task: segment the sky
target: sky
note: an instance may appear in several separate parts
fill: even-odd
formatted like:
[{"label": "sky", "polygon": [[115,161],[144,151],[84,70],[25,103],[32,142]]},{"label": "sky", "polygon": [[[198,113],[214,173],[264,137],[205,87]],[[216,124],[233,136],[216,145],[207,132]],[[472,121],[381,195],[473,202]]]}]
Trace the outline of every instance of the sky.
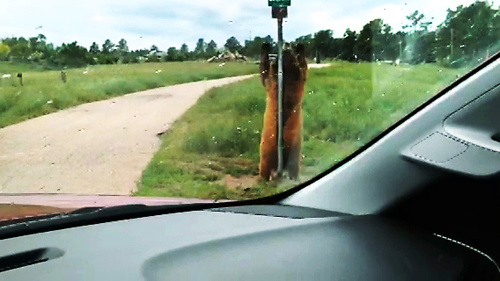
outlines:
[{"label": "sky", "polygon": [[[107,38],[116,44],[122,38],[126,39],[131,50],[149,48],[154,44],[165,51],[171,46],[178,48],[185,42],[193,50],[199,38],[204,38],[206,43],[213,39],[221,48],[229,37],[234,36],[243,44],[245,40],[258,36],[263,37],[269,35],[277,39],[277,21],[271,18],[271,9],[264,0],[105,0],[0,0],[0,39],[13,36],[26,38],[44,34],[48,41],[57,46],[75,41],[87,48],[95,41],[101,46]],[[408,23],[406,16],[417,10],[425,15],[427,20],[433,22],[435,27],[445,19],[447,8],[455,8],[459,5],[470,5],[474,0],[413,0],[403,1],[387,0],[371,1],[367,0],[349,1],[317,0],[293,0],[288,10],[289,17],[284,22],[284,39],[290,42],[300,36],[314,33],[320,30],[333,29],[335,37],[341,37],[347,28],[358,31],[368,22],[376,18],[381,18],[396,30]]]}]

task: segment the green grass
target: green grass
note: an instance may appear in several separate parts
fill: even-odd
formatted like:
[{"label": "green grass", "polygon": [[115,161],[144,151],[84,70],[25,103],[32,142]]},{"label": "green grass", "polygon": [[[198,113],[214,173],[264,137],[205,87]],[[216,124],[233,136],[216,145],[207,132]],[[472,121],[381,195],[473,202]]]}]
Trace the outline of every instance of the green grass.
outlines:
[{"label": "green grass", "polygon": [[[209,91],[173,125],[170,131],[162,137],[163,144],[144,172],[136,196],[167,196],[218,199],[250,199],[279,193],[298,183],[266,183],[261,181],[257,185],[247,188],[228,189],[223,185],[226,175],[237,177],[244,175],[258,175],[259,147],[263,114],[265,110],[265,92],[257,77],[248,80]],[[329,68],[310,70],[303,103],[304,118],[301,181],[309,179],[340,161],[404,116],[452,81],[466,70],[444,69],[435,65],[399,66],[340,62]]]},{"label": "green grass", "polygon": [[[67,70],[67,83],[61,82],[61,75],[59,71],[39,71],[26,64],[15,65],[6,63],[0,63],[0,73],[10,73],[13,77],[9,79],[0,79],[0,128],[28,119],[80,104],[104,99],[133,92],[175,84],[254,73],[258,73],[258,67],[253,64],[229,63],[222,67],[217,64],[212,64],[197,62],[184,62],[182,63],[158,63],[91,66],[87,68],[73,69]],[[23,72],[23,78],[24,86],[20,86],[16,76],[17,72]],[[157,69],[162,71],[157,73]]]},{"label": "green grass", "polygon": [[32,64],[26,63],[15,63],[0,61],[0,76],[4,74],[12,74],[12,76],[20,72],[25,73],[23,72],[42,71],[44,70],[43,66],[39,65]]}]

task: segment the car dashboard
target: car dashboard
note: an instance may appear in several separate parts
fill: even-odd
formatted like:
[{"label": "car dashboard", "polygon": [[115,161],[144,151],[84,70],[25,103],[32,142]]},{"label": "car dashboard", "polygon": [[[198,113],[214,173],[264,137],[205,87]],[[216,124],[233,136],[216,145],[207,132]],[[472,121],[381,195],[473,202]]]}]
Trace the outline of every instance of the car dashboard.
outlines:
[{"label": "car dashboard", "polygon": [[0,280],[470,280],[497,280],[499,276],[498,270],[493,262],[473,249],[431,233],[423,232],[408,225],[376,216],[357,216],[307,208],[279,205],[256,205],[252,206],[229,207],[160,215],[63,229],[0,240]]}]

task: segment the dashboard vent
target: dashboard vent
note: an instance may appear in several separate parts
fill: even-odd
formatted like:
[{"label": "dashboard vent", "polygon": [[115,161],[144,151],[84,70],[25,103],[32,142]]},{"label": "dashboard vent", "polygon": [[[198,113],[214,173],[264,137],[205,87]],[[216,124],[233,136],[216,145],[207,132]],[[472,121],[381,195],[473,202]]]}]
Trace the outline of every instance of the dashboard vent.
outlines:
[{"label": "dashboard vent", "polygon": [[0,272],[2,272],[31,265],[44,262],[61,257],[65,253],[61,250],[56,248],[42,248],[33,250],[14,254],[2,257],[0,257]]}]

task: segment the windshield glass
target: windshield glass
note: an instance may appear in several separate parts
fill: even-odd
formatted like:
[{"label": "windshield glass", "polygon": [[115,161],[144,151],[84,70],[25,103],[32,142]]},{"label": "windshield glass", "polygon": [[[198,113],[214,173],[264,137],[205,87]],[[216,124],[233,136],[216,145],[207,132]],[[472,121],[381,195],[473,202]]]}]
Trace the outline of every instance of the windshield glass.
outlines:
[{"label": "windshield glass", "polygon": [[[497,52],[500,46],[500,17],[498,4],[486,1],[361,1],[354,4],[343,1],[312,0],[306,1],[159,1],[6,1],[0,10],[0,193],[0,220],[71,211],[81,207],[138,204],[153,205],[252,199],[280,193],[320,174],[348,156],[451,83]],[[279,21],[282,25],[283,45],[279,39]]]}]

